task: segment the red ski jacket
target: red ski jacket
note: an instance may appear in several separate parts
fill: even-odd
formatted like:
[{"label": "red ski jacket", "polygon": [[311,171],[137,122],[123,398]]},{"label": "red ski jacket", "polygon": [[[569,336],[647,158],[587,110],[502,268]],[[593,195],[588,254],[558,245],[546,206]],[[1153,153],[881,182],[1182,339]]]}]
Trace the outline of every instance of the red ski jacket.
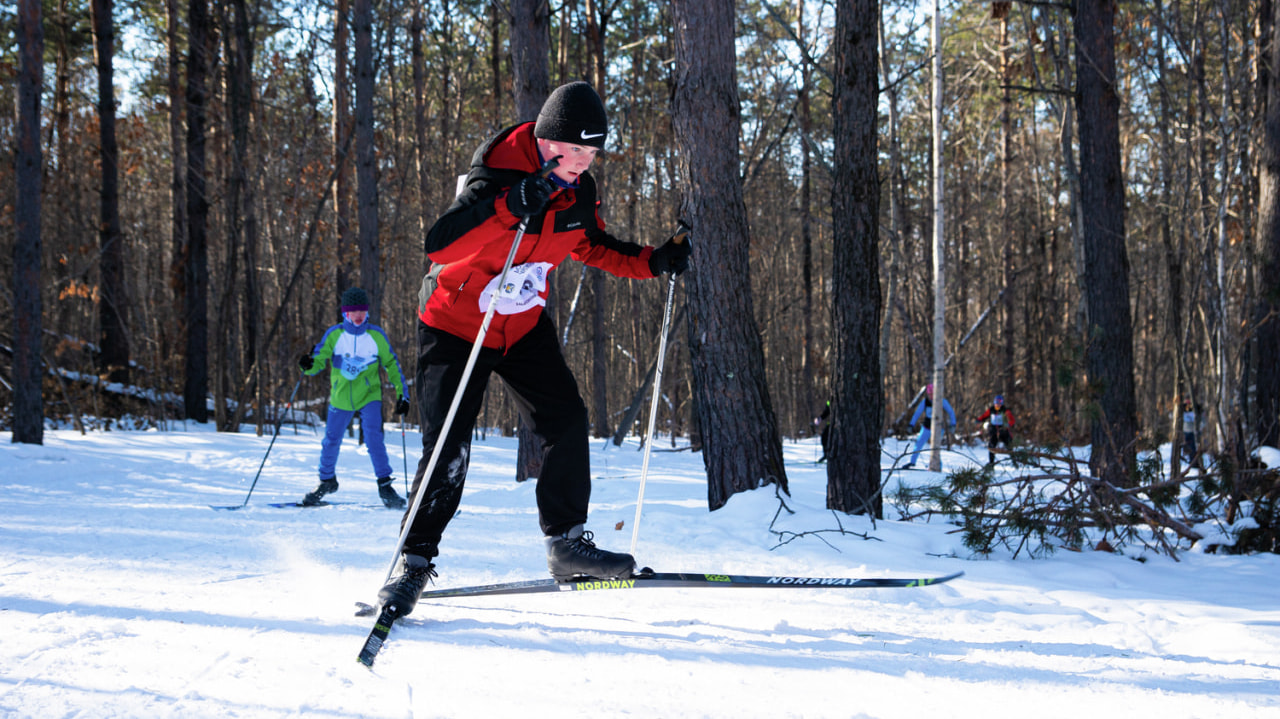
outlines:
[{"label": "red ski jacket", "polygon": [[[424,245],[432,264],[419,295],[419,318],[426,324],[472,342],[477,335],[521,220],[506,207],[507,190],[542,166],[533,133],[533,121],[504,129],[476,151],[462,192],[428,232]],[[655,277],[647,262],[654,249],[622,241],[609,234],[598,215],[596,184],[589,172],[583,172],[575,189],[558,189],[543,214],[530,218],[503,292],[483,343],[485,347],[505,350],[531,330],[539,319],[548,291],[547,281],[551,271],[568,257],[624,278],[645,279]]]},{"label": "red ski jacket", "polygon": [[993,405],[988,407],[984,413],[975,421],[982,422],[990,418],[992,424],[997,426],[1006,425],[1011,428],[1014,424],[1014,415],[1005,407],[998,409]]}]

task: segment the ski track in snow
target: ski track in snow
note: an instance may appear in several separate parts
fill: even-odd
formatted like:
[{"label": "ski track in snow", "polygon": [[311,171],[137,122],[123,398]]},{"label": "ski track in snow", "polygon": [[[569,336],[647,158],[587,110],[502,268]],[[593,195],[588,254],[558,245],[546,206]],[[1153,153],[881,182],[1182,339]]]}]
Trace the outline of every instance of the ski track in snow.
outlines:
[{"label": "ski track in snow", "polygon": [[[688,451],[652,453],[637,560],[660,571],[811,576],[907,576],[967,573],[946,585],[900,589],[657,589],[428,600],[397,623],[371,671],[354,660],[373,620],[353,616],[354,601],[372,601],[391,559],[402,513],[380,508],[367,456],[349,438],[339,460],[339,507],[273,508],[266,503],[295,500],[314,487],[319,435],[287,428],[277,440],[247,507],[230,512],[210,507],[242,504],[271,438],[187,428],[169,432],[47,433],[44,447],[0,442],[0,712],[1,717],[725,717],[1078,717],[1083,716],[1280,717],[1280,557],[1183,553],[1178,560],[1063,551],[1044,560],[973,559],[943,521],[907,523],[835,515],[824,509],[826,476],[812,441],[785,444],[792,495],[781,512],[772,486],[734,497],[718,512],[708,513],[702,457]],[[467,493],[441,547],[439,587],[541,578],[546,572],[532,482],[514,483],[515,439],[493,437],[475,442]],[[593,490],[591,529],[602,547],[625,551],[630,542],[642,456],[633,440],[617,448],[592,440]],[[946,454],[949,467],[985,457],[981,447]],[[910,447],[889,439],[883,452],[886,470]],[[393,468],[403,468],[399,443],[387,432]],[[895,473],[908,482],[941,481],[939,474]],[[416,464],[421,439],[410,431],[408,465]],[[778,531],[820,533],[781,542]]]}]

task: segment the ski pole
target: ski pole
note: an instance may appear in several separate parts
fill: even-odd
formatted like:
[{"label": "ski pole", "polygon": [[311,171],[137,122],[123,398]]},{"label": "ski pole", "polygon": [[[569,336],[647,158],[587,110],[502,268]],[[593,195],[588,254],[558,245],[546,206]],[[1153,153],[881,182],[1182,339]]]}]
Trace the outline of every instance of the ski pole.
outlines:
[{"label": "ski pole", "polygon": [[290,412],[293,401],[305,375],[299,377],[291,393],[288,401],[283,412],[279,416],[275,425],[272,438],[256,473],[248,493],[241,507],[246,506],[260,476],[263,468],[277,437],[285,415]]},{"label": "ski pole", "polygon": [[[630,552],[634,556],[638,541],[638,533],[651,450],[660,395],[668,332],[670,327],[676,281],[676,276],[673,272],[669,277],[666,300],[655,372],[650,410],[646,434],[635,517],[633,521],[633,529]],[[681,220],[677,233],[671,240],[678,244],[683,243],[689,234],[690,228]]]},{"label": "ski pole", "polygon": [[[521,220],[498,280],[490,297],[489,306],[483,319],[439,434],[422,477],[424,482],[429,482],[438,461],[480,351],[498,303],[498,299],[526,230],[528,222],[527,216]],[[390,580],[425,493],[420,486],[420,491],[416,492],[402,525],[395,550],[383,581],[384,585]],[[543,178],[547,177],[559,164],[557,159],[551,159],[538,172]]]},{"label": "ski pole", "polygon": [[409,486],[407,476],[407,447],[405,439],[405,421],[403,413],[400,417],[400,425],[402,437],[402,457],[404,465],[404,472],[405,490],[407,495],[409,491]]}]

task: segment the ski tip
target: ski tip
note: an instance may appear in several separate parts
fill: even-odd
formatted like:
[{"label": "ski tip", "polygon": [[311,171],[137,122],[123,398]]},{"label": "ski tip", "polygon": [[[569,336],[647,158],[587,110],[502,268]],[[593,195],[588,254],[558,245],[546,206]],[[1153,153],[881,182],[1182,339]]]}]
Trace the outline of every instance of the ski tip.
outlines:
[{"label": "ski tip", "polygon": [[209,505],[211,509],[221,511],[232,511],[242,509],[247,505],[233,505],[227,506],[213,505]]}]

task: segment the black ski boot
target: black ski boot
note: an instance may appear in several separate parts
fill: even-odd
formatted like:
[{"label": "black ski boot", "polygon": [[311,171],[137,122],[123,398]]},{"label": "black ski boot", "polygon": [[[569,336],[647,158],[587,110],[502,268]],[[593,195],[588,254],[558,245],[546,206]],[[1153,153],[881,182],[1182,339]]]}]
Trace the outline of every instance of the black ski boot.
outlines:
[{"label": "black ski boot", "polygon": [[335,476],[334,478],[322,479],[315,490],[305,495],[301,503],[302,506],[316,506],[322,503],[322,499],[325,495],[334,493],[338,491],[339,485]]},{"label": "black ski boot", "polygon": [[386,507],[390,509],[403,509],[406,505],[405,499],[398,495],[393,486],[393,477],[384,477],[377,480],[378,492],[381,499]]},{"label": "black ski boot", "polygon": [[623,579],[631,577],[635,569],[635,561],[631,554],[609,552],[595,546],[592,533],[584,531],[583,525],[578,525],[563,534],[546,537],[548,570],[557,581],[564,582],[583,577],[602,579]]},{"label": "black ski boot", "polygon": [[402,573],[393,579],[380,590],[379,597],[382,607],[394,607],[397,617],[407,616],[412,613],[417,601],[427,582],[438,576],[433,565],[427,558],[405,554],[401,567]]}]

